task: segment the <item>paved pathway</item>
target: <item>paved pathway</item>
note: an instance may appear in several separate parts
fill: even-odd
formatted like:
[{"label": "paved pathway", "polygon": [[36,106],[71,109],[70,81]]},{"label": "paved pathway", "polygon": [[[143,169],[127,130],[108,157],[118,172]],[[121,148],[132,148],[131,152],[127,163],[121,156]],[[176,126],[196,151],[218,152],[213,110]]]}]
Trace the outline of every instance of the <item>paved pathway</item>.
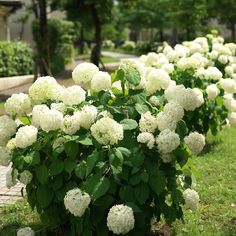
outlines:
[{"label": "paved pathway", "polygon": [[22,198],[21,194],[21,190],[24,185],[20,183],[18,183],[13,187],[9,189],[6,186],[6,174],[9,169],[9,167],[6,167],[0,166],[0,207],[3,205],[7,204],[11,204],[15,202],[17,200]]},{"label": "paved pathway", "polygon": [[135,55],[125,54],[115,52],[107,51],[102,51],[102,55],[108,57],[116,58],[121,59],[137,58],[139,57]]}]

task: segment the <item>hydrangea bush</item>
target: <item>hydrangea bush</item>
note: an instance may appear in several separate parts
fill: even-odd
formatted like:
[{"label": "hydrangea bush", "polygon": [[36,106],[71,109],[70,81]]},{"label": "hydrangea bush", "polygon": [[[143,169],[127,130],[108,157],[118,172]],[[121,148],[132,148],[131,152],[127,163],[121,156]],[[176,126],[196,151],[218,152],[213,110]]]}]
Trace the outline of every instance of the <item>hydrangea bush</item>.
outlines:
[{"label": "hydrangea bush", "polygon": [[111,75],[100,71],[95,65],[88,63],[79,64],[73,71],[72,76],[76,85],[66,88],[59,85],[54,78],[48,76],[39,78],[35,82],[29,89],[29,95],[24,94],[14,95],[6,101],[5,107],[8,115],[0,117],[0,163],[4,165],[11,163],[12,167],[7,176],[7,187],[13,186],[17,179],[26,185],[27,199],[32,208],[36,208],[43,222],[51,228],[61,228],[68,231],[69,235],[108,235],[112,234],[143,235],[149,234],[153,217],[158,221],[163,217],[168,224],[183,217],[182,207],[185,203],[191,210],[195,210],[199,202],[199,196],[192,188],[192,178],[191,168],[187,163],[192,154],[199,154],[205,145],[205,137],[196,131],[188,128],[185,121],[189,111],[193,112],[204,104],[203,96],[199,89],[186,88],[182,85],[177,86],[164,69],[146,68],[138,62],[128,60],[121,63],[120,68]]},{"label": "hydrangea bush", "polygon": [[[171,98],[186,107],[185,120],[189,130],[206,134],[209,130],[215,135],[222,127],[226,123],[234,124],[236,115],[236,103],[234,96],[236,89],[236,44],[232,43],[224,43],[224,39],[218,36],[212,35],[208,35],[205,37],[199,37],[192,41],[178,44],[173,48],[169,44],[164,44],[159,53],[152,52],[139,58],[140,63],[143,63],[145,69],[150,74],[146,76],[150,94],[151,93],[162,96],[163,92],[159,92],[158,74],[166,72],[170,78],[177,83],[166,90],[167,96],[167,100]],[[191,103],[195,99],[194,96],[198,96],[199,102],[196,108],[192,107]],[[182,103],[188,99],[183,96],[189,97],[188,105]]]}]

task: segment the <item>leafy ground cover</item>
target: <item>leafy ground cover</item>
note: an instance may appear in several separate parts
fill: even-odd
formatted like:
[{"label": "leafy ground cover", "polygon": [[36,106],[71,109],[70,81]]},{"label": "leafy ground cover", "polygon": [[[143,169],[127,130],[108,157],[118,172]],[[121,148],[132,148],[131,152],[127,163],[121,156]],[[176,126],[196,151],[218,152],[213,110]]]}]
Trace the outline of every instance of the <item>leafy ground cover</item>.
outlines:
[{"label": "leafy ground cover", "polygon": [[[189,212],[191,211],[184,208],[185,222],[178,221],[172,226],[171,230],[160,225],[154,228],[161,228],[162,235],[191,236],[231,236],[236,235],[236,149],[236,143],[235,139],[236,135],[236,127],[230,129],[226,129],[216,137],[208,137],[208,144],[205,149],[204,153],[200,156],[192,159],[192,163],[195,168],[195,172],[197,181],[196,185],[196,189],[200,195],[201,201],[200,205],[196,212]],[[42,232],[46,230],[40,222],[40,220],[36,212],[31,210],[26,201],[27,200],[21,200],[12,205],[8,205],[0,208],[0,236],[11,236],[15,235],[16,229],[20,227],[29,226],[38,232]]]}]

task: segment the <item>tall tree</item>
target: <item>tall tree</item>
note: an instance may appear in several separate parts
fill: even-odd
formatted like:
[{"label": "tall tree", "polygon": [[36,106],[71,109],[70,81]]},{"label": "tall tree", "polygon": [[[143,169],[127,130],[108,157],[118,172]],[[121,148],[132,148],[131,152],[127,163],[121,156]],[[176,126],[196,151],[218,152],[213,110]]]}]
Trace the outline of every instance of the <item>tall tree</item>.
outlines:
[{"label": "tall tree", "polygon": [[227,26],[231,31],[231,39],[234,43],[236,40],[236,27],[235,29],[236,21],[236,1],[234,0],[220,0],[222,1],[216,0],[208,0],[207,3],[208,10],[211,17],[214,18],[218,18],[219,21]]}]

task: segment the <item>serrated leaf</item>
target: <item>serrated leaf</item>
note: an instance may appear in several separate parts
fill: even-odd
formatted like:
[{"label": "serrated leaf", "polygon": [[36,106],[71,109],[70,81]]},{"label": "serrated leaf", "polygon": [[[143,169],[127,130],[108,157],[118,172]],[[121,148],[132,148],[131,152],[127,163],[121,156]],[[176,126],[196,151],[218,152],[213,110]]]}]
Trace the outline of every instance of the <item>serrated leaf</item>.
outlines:
[{"label": "serrated leaf", "polygon": [[166,179],[164,173],[162,171],[158,171],[155,175],[150,176],[149,180],[149,184],[153,191],[158,195],[165,189],[166,185]]},{"label": "serrated leaf", "polygon": [[46,184],[48,181],[48,177],[49,173],[48,172],[48,168],[44,165],[39,166],[36,170],[36,176],[38,180],[41,184]]},{"label": "serrated leaf", "polygon": [[36,197],[39,204],[41,208],[46,208],[51,202],[53,198],[53,191],[49,188],[46,186],[44,186],[40,185],[37,189],[36,193]]},{"label": "serrated leaf", "polygon": [[59,160],[56,160],[52,162],[49,168],[50,174],[50,175],[54,176],[59,174],[63,171],[64,167],[64,165],[63,161]]},{"label": "serrated leaf", "polygon": [[80,162],[76,167],[75,170],[75,174],[78,178],[83,179],[84,179],[86,172],[86,170],[87,166],[85,161]]},{"label": "serrated leaf", "polygon": [[138,186],[136,186],[134,191],[136,199],[141,205],[145,203],[149,196],[149,189],[147,185],[143,183],[139,184]]},{"label": "serrated leaf", "polygon": [[69,173],[69,174],[76,168],[76,164],[77,162],[78,161],[74,160],[67,158],[64,162],[64,167],[65,171]]},{"label": "serrated leaf", "polygon": [[99,160],[99,153],[96,151],[95,151],[90,155],[89,155],[86,161],[87,165],[86,173],[86,177],[90,174],[95,166]]}]

